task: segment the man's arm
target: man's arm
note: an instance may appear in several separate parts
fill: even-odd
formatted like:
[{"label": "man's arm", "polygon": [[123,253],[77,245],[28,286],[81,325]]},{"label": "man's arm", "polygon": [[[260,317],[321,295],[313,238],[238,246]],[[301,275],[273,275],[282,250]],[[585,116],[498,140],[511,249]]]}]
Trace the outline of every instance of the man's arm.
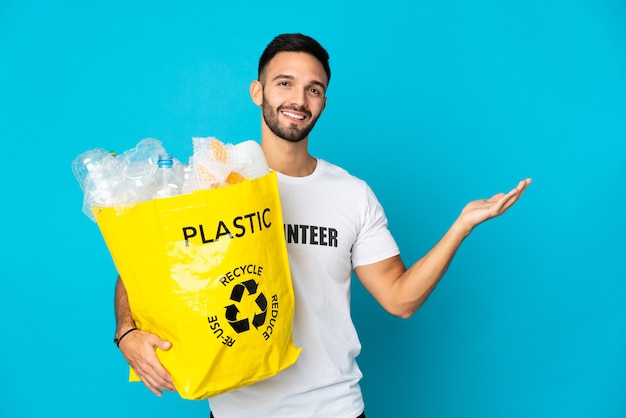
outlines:
[{"label": "man's arm", "polygon": [[410,317],[426,300],[446,271],[461,244],[477,225],[487,220],[504,214],[512,205],[518,201],[524,191],[530,183],[531,179],[521,181],[516,187],[507,194],[499,193],[488,199],[473,201],[466,205],[459,216],[442,238],[431,250],[407,270],[400,256],[395,256],[380,262],[355,268],[355,273],[364,286],[387,311],[394,315],[404,318]]},{"label": "man's arm", "polygon": [[[126,360],[147,387],[158,396],[162,395],[161,390],[175,391],[170,374],[161,364],[155,352],[157,348],[168,351],[172,344],[150,333],[139,330],[127,334],[119,343],[119,347]],[[116,328],[115,338],[119,338],[130,329],[135,327],[129,304],[127,292],[122,280],[118,277],[115,289],[115,304]]]}]

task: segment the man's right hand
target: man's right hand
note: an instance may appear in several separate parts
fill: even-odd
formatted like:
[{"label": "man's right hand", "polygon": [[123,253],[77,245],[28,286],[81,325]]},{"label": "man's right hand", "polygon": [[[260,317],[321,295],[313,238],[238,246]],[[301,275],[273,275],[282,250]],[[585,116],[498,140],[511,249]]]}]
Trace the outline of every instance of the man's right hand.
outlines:
[{"label": "man's right hand", "polygon": [[171,343],[161,339],[154,334],[139,330],[130,333],[120,341],[119,348],[129,364],[140,379],[155,395],[162,396],[162,390],[174,392],[176,390],[172,382],[171,376],[168,371],[164,368],[156,354],[156,349],[160,349],[166,351],[171,348]]}]

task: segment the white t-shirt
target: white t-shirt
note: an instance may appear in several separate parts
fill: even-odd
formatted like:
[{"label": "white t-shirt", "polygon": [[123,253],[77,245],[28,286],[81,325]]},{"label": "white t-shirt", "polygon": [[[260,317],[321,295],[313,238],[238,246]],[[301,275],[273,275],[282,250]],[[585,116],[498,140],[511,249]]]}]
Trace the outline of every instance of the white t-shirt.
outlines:
[{"label": "white t-shirt", "polygon": [[210,406],[216,418],[248,418],[252,417],[285,418],[355,418],[363,412],[364,405],[359,384],[362,374],[355,360],[361,347],[350,313],[350,284],[352,268],[374,263],[399,254],[399,249],[389,231],[383,210],[369,186],[339,167],[318,159],[316,170],[308,177],[290,177],[278,173],[279,184],[289,259],[295,295],[295,312],[293,330],[295,345],[303,348],[297,363],[271,378],[215,397],[210,400]]}]

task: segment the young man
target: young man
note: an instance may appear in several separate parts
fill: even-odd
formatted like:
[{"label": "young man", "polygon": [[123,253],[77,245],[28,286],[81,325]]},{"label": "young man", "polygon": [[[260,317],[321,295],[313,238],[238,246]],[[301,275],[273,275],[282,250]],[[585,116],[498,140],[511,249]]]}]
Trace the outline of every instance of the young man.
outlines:
[{"label": "young man", "polygon": [[[530,183],[530,179],[522,180],[512,191],[467,204],[445,235],[427,254],[407,269],[400,257],[398,248],[388,229],[383,210],[368,185],[335,165],[309,155],[307,137],[326,106],[326,92],[331,75],[326,50],[311,38],[297,33],[277,36],[267,47],[260,58],[258,80],[251,82],[250,91],[253,102],[262,108],[261,145],[270,167],[278,173],[284,220],[287,229],[304,225],[335,230],[332,240],[323,245],[305,236],[287,244],[296,300],[294,324],[294,342],[303,349],[297,363],[274,377],[211,399],[210,406],[216,418],[255,417],[315,417],[356,418],[363,415],[364,404],[359,386],[361,374],[355,360],[360,351],[360,343],[350,317],[349,296],[352,270],[367,289],[389,313],[407,319],[422,305],[441,278],[462,242],[478,224],[502,214],[517,201]],[[155,356],[155,348],[168,350],[170,343],[142,330],[127,334],[120,344],[120,350],[148,388],[158,395],[164,390],[174,391],[170,376]],[[134,326],[124,286],[118,278],[116,293],[117,338]]]}]

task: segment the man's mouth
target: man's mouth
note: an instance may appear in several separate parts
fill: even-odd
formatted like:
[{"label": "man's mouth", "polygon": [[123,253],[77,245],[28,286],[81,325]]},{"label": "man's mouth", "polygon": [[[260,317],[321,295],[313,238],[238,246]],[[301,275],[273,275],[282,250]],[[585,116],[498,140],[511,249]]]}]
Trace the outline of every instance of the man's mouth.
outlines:
[{"label": "man's mouth", "polygon": [[293,119],[300,120],[305,120],[306,118],[306,116],[302,114],[293,112],[288,110],[281,110],[281,113],[286,116]]}]

